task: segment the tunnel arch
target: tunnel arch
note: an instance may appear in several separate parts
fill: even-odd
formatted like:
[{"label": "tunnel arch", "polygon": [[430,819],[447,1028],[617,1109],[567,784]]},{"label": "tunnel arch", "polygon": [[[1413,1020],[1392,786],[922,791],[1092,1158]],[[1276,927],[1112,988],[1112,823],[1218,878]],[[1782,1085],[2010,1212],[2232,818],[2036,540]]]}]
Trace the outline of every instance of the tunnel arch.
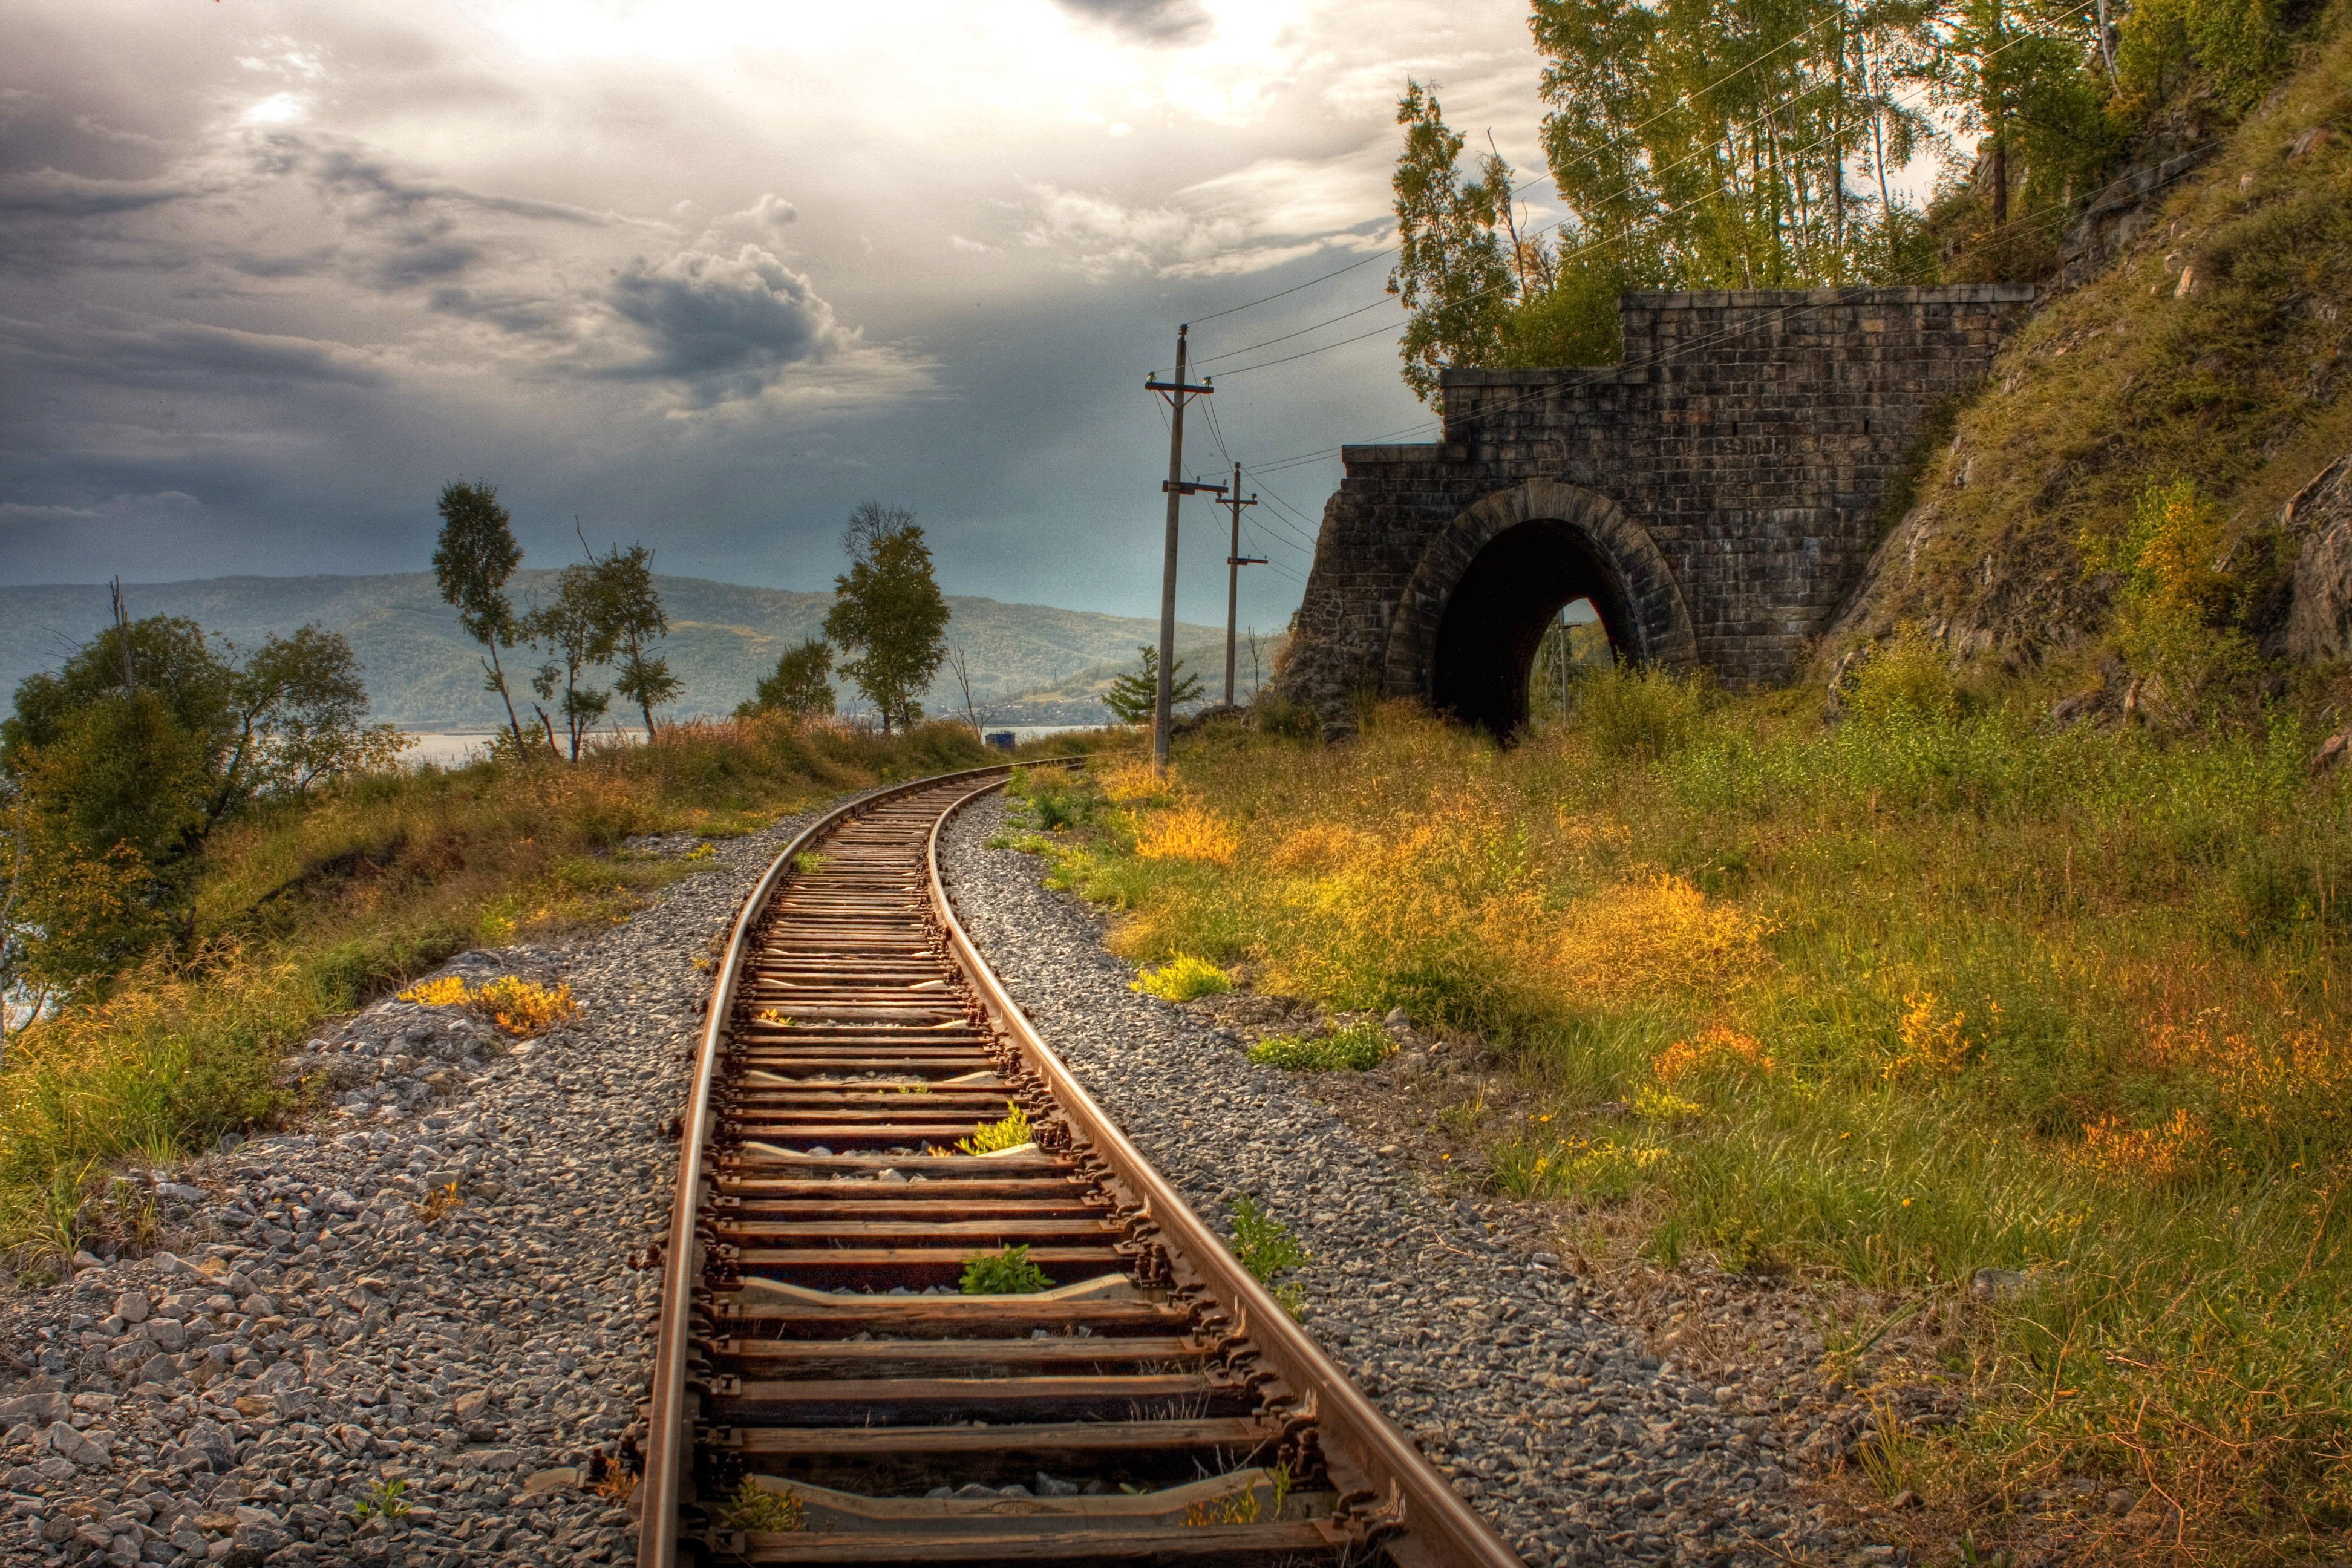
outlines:
[{"label": "tunnel arch", "polygon": [[1504,735],[1515,731],[1525,719],[1529,666],[1546,626],[1565,605],[1580,598],[1591,601],[1619,657],[1633,662],[1686,668],[1696,663],[1696,636],[1674,573],[1646,531],[1606,496],[1562,481],[1536,479],[1483,498],[1458,515],[1424,550],[1391,622],[1383,694],[1416,697],[1433,708]]}]

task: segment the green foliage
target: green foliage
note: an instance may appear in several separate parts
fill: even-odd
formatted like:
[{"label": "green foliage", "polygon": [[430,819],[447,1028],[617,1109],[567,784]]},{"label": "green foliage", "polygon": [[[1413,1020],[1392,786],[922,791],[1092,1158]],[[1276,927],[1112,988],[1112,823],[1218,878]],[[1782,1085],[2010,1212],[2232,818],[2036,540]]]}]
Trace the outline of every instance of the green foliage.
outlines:
[{"label": "green foliage", "polygon": [[982,1154],[999,1152],[1023,1147],[1033,1141],[1034,1130],[1025,1111],[1015,1102],[1008,1100],[1008,1116],[996,1121],[977,1126],[971,1136],[959,1141],[957,1147],[966,1154]]},{"label": "green foliage", "polygon": [[2252,103],[2288,58],[2290,37],[2277,0],[2140,0],[2126,13],[2119,26],[2116,52],[2120,98],[2136,108],[2158,104],[2179,92],[2191,71],[2203,71],[2225,103],[2239,109]]},{"label": "green foliage", "polygon": [[836,579],[836,599],[824,622],[824,635],[837,647],[858,653],[839,668],[876,706],[886,733],[911,727],[922,718],[918,698],[945,661],[949,608],[934,580],[931,556],[910,510],[869,500],[854,510],[842,541],[853,565]]},{"label": "green foliage", "polygon": [[[585,686],[582,679],[590,668],[610,660],[616,648],[618,629],[596,564],[567,565],[558,575],[554,598],[530,611],[521,623],[522,636],[534,647],[554,654],[532,675],[532,688],[542,700],[556,700],[572,762],[578,762],[587,734],[604,716],[610,705],[611,692]],[[556,728],[542,708],[541,714],[551,745],[554,744]]]},{"label": "green foliage", "polygon": [[1179,953],[1159,968],[1141,971],[1129,988],[1173,1003],[1183,1003],[1203,995],[1229,993],[1233,988],[1231,979],[1221,968],[1190,953]]},{"label": "green foliage", "polygon": [[731,1497],[726,1500],[719,1511],[728,1529],[751,1533],[789,1533],[806,1530],[804,1505],[799,1497],[788,1491],[774,1490],[760,1486],[754,1478],[745,1476]]},{"label": "green foliage", "polygon": [[[1139,668],[1116,677],[1101,699],[1104,706],[1123,724],[1148,724],[1155,720],[1158,698],[1158,648],[1148,645],[1139,646]],[[1204,691],[1197,676],[1187,671],[1181,658],[1171,666],[1171,712],[1185,704],[1200,700]]]},{"label": "green foliage", "polygon": [[69,991],[168,938],[185,936],[194,858],[219,826],[263,801],[299,797],[323,781],[383,768],[404,743],[390,726],[364,724],[367,700],[357,663],[342,637],[306,626],[290,637],[270,637],[241,668],[226,642],[217,649],[193,621],[153,617],[109,629],[73,655],[58,672],[34,675],[19,686],[15,714],[0,725],[0,781],[15,808],[6,836],[20,873],[0,947],[0,969],[45,990]]},{"label": "green foliage", "polygon": [[507,586],[523,555],[512,534],[509,511],[497,502],[495,487],[485,482],[452,481],[446,483],[437,506],[444,523],[431,561],[445,601],[458,610],[461,627],[485,648],[482,660],[486,689],[499,693],[507,709],[512,736],[519,752],[526,745],[498,651],[520,640],[521,629]]},{"label": "green foliage", "polygon": [[835,712],[835,696],[832,682],[833,653],[824,639],[811,637],[782,654],[773,671],[758,682],[753,698],[737,710],[739,718],[761,710],[828,718]]},{"label": "green foliage", "polygon": [[1948,653],[1915,624],[1906,623],[1894,638],[1872,651],[1856,674],[1853,690],[1845,697],[1844,716],[1854,722],[1885,728],[1906,723],[1940,724],[1951,721],[1958,712],[1959,692]]},{"label": "green foliage", "polygon": [[1807,0],[1769,10],[1700,6],[1633,6],[1604,0],[1535,0],[1530,23],[1543,70],[1543,144],[1554,183],[1570,212],[1556,249],[1563,282],[1585,267],[1601,272],[1580,289],[1597,332],[1600,293],[1614,288],[1765,288],[1902,279],[1903,235],[1917,222],[1890,188],[1890,177],[1937,137],[1932,120],[1900,89],[1933,59],[1934,5],[1923,3],[1842,7]]},{"label": "green foliage", "polygon": [[2078,189],[2087,189],[2122,144],[2118,126],[2105,113],[2109,84],[2095,72],[2098,17],[2091,8],[2006,0],[1960,0],[1937,7],[1937,46],[1915,67],[1936,103],[1984,139],[1983,183],[1990,228],[1983,240],[2000,253],[2010,226],[2022,216],[2063,207]]},{"label": "green foliage", "polygon": [[1251,1062],[1289,1070],[1326,1071],[1343,1070],[1364,1071],[1377,1066],[1396,1049],[1393,1042],[1379,1025],[1366,1020],[1316,1038],[1295,1036],[1270,1037],[1251,1047],[1247,1054]]},{"label": "green foliage", "polygon": [[2143,492],[2127,531],[2109,542],[2087,535],[2081,542],[2088,564],[2121,578],[2109,628],[2117,650],[2152,683],[2146,697],[2192,717],[2206,717],[2213,706],[2244,689],[2260,668],[2259,655],[2242,631],[2227,621],[2240,601],[2237,583],[2223,566],[2226,521],[2190,481],[2183,479]]},{"label": "green foliage", "polygon": [[997,1254],[979,1256],[966,1260],[961,1281],[961,1293],[971,1295],[1034,1294],[1052,1288],[1055,1283],[1029,1258],[1027,1245],[1013,1245]]},{"label": "green foliage", "polygon": [[396,1479],[373,1482],[368,1492],[353,1508],[352,1516],[355,1522],[363,1522],[372,1518],[380,1518],[387,1521],[397,1520],[412,1510],[405,1498],[407,1484],[405,1479]]},{"label": "green foliage", "polygon": [[1511,283],[1496,227],[1510,199],[1510,168],[1496,154],[1483,162],[1479,179],[1464,184],[1454,169],[1465,141],[1446,125],[1435,95],[1411,80],[1395,116],[1406,133],[1392,181],[1398,226],[1398,259],[1386,286],[1412,313],[1401,347],[1405,382],[1424,403],[1436,392],[1444,368],[1499,363],[1503,325],[1512,302]]},{"label": "green foliage", "polygon": [[[297,1103],[298,1092],[276,1084],[277,1065],[330,1018],[405,984],[457,952],[609,924],[642,905],[649,890],[693,869],[678,861],[623,858],[613,853],[626,836],[756,826],[873,783],[886,771],[908,775],[977,766],[990,758],[965,726],[941,723],[887,739],[855,728],[755,722],[667,724],[648,746],[595,750],[575,768],[496,763],[334,779],[302,798],[270,796],[219,827],[185,866],[184,941],[170,951],[131,952],[133,968],[101,971],[10,1037],[0,1063],[0,1252],[50,1257],[92,1237],[80,1191],[120,1160],[162,1164],[199,1152],[222,1132],[266,1126]],[[0,903],[6,899],[16,802],[0,804]],[[103,965],[118,952],[93,939],[89,963]],[[95,872],[117,876],[126,868],[102,859]]]},{"label": "green foliage", "polygon": [[[1935,645],[1912,632],[1858,667],[1844,721],[1824,728],[1810,697],[1718,695],[1687,714],[1667,765],[1598,740],[1582,718],[1508,749],[1391,709],[1349,747],[1307,751],[1262,736],[1179,749],[1171,801],[1216,799],[1263,850],[1222,868],[1141,859],[1113,825],[1057,852],[1078,885],[1118,908],[1114,941],[1136,954],[1245,950],[1268,987],[1351,1010],[1391,1005],[1483,1033],[1517,1093],[1427,1108],[1497,1191],[1609,1208],[1577,1242],[1598,1255],[1822,1271],[1888,1298],[1849,1350],[1905,1309],[1882,1377],[1910,1357],[1939,1359],[1966,1383],[1969,1419],[1911,1454],[1952,1497],[1995,1496],[2021,1474],[2095,1473],[2127,1439],[2187,1511],[2184,1549],[2221,1558],[2308,1555],[2352,1510],[2339,1449],[2352,1378],[2340,1350],[2352,1300],[2352,1210],[2340,1179],[2352,1152],[2352,779],[2306,771],[2315,736],[2340,722],[2319,705],[2163,731],[2048,726],[2041,686],[1979,671],[1959,686]],[[1984,1267],[2030,1273],[2033,1289],[1944,1315]],[[2136,570],[2182,516],[2177,504],[2117,563]],[[2212,565],[2200,542],[2176,559]]]},{"label": "green foliage", "polygon": [[653,709],[677,698],[684,684],[670,669],[666,659],[649,651],[652,643],[666,636],[670,626],[651,572],[652,552],[640,543],[624,551],[615,543],[604,556],[592,559],[597,597],[613,646],[609,658],[615,668],[614,685],[617,694],[638,705],[648,735],[654,729]]},{"label": "green foliage", "polygon": [[1595,670],[1581,682],[1576,701],[1575,724],[1603,755],[1654,761],[1664,758],[1683,747],[1698,728],[1704,713],[1704,694],[1697,680],[1657,667],[1622,667],[1612,664]]},{"label": "green foliage", "polygon": [[1308,1255],[1288,1230],[1263,1208],[1252,1195],[1244,1194],[1235,1199],[1230,1208],[1234,1256],[1255,1279],[1270,1289],[1278,1302],[1295,1318],[1304,1310],[1304,1294],[1295,1283],[1281,1281],[1276,1277],[1307,1262]]}]

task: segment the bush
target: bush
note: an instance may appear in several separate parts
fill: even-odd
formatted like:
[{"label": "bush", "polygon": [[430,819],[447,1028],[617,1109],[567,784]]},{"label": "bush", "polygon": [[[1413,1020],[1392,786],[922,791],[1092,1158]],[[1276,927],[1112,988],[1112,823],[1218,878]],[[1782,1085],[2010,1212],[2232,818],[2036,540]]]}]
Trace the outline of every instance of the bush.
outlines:
[{"label": "bush", "polygon": [[979,1256],[965,1261],[960,1289],[967,1295],[997,1295],[1038,1293],[1052,1288],[1054,1283],[1029,1258],[1027,1245],[1012,1245],[998,1254]]},{"label": "bush", "polygon": [[1705,707],[1698,681],[1655,667],[1631,668],[1613,665],[1596,671],[1581,684],[1574,721],[1602,755],[1658,761],[1680,750],[1697,731]]},{"label": "bush", "polygon": [[1032,1125],[1024,1110],[1015,1102],[1008,1100],[1008,1115],[997,1121],[978,1126],[971,1136],[959,1142],[958,1148],[967,1155],[999,1152],[1022,1147],[1031,1142],[1034,1135]]},{"label": "bush", "polygon": [[1323,1037],[1310,1038],[1293,1036],[1271,1037],[1252,1047],[1247,1053],[1250,1062],[1289,1070],[1326,1071],[1339,1070],[1367,1070],[1381,1064],[1396,1047],[1380,1026],[1364,1021]]},{"label": "bush", "polygon": [[1216,966],[1191,954],[1179,954],[1160,968],[1142,972],[1137,980],[1129,984],[1131,989],[1173,1003],[1186,1002],[1203,995],[1227,993],[1233,989],[1230,977]]}]

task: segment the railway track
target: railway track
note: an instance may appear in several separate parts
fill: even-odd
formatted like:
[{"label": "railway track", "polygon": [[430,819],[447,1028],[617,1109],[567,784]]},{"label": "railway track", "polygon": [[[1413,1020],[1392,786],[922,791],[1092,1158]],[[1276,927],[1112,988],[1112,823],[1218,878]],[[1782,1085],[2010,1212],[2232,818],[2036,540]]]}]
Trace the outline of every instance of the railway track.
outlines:
[{"label": "railway track", "polygon": [[[1229,1254],[1045,1047],[965,936],[938,877],[936,838],[954,810],[1006,782],[1004,766],[908,784],[861,797],[814,824],[786,848],[747,900],[717,972],[682,1134],[640,1500],[639,1563],[1202,1563],[1502,1568],[1519,1561]],[[963,1294],[966,1264],[1015,1247],[1055,1285],[1027,1293]],[[978,1128],[1003,1120],[1014,1146],[973,1153]]]}]

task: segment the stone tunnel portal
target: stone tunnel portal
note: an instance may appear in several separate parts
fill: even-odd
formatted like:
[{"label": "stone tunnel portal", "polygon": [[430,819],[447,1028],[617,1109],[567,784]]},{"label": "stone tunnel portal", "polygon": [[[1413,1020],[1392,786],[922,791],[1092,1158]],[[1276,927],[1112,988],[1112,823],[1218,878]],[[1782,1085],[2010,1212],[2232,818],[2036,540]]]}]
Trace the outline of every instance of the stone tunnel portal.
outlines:
[{"label": "stone tunnel portal", "polygon": [[1527,721],[1532,666],[1541,641],[1564,607],[1580,599],[1591,603],[1614,650],[1621,655],[1641,646],[1633,626],[1632,607],[1623,578],[1589,535],[1571,523],[1535,520],[1507,529],[1490,541],[1463,573],[1441,619],[1432,657],[1430,695],[1433,708],[1503,738],[1516,733]]}]

